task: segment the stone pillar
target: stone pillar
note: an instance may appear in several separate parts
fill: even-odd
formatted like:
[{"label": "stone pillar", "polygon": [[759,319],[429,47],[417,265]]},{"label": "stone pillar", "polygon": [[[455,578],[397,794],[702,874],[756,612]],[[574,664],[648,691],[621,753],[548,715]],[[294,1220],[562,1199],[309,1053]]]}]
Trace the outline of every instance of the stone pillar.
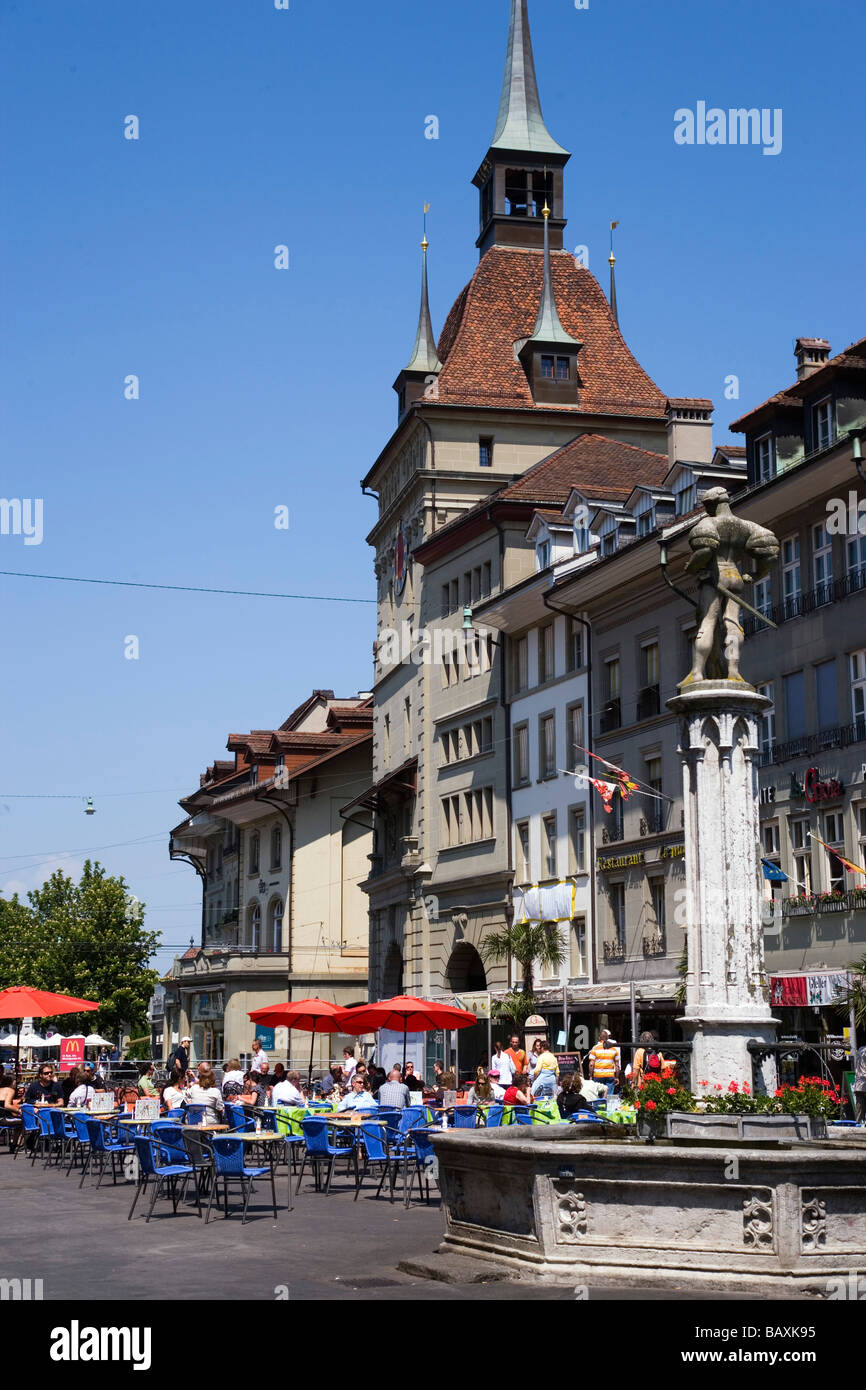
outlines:
[{"label": "stone pillar", "polygon": [[[692,1088],[699,1091],[702,1080],[727,1087],[730,1081],[753,1086],[753,1072],[749,1041],[774,1042],[777,1023],[768,1004],[764,968],[757,759],[759,745],[757,719],[772,702],[740,680],[703,680],[681,687],[681,693],[666,703],[681,718],[680,753],[683,761],[688,964],[685,1016],[678,1021],[693,1040]],[[771,1091],[776,1087],[776,1063],[771,1057],[761,1064],[762,1088]]]}]

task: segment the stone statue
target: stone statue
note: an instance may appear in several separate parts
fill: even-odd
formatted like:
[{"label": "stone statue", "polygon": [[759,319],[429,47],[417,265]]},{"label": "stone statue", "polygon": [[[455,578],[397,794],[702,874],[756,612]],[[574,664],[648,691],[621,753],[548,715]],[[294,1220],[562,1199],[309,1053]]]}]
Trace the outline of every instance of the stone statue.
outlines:
[{"label": "stone statue", "polygon": [[723,679],[745,683],[738,669],[743,638],[740,616],[744,586],[767,575],[778,557],[780,545],[772,532],[756,523],[734,516],[731,511],[728,492],[721,486],[707,491],[702,500],[706,514],[689,532],[689,544],[693,553],[685,571],[698,576],[700,583],[698,602],[698,628],[694,643],[694,665],[680,688],[708,679]]}]

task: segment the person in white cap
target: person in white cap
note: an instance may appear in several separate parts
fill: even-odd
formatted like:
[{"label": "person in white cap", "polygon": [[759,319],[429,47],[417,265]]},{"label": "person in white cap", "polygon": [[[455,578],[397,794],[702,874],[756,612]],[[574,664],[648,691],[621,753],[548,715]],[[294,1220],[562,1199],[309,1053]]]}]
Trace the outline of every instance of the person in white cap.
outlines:
[{"label": "person in white cap", "polygon": [[175,1049],[169,1060],[169,1069],[173,1076],[178,1076],[185,1083],[189,1065],[189,1058],[188,1045],[192,1042],[188,1035],[181,1038],[180,1043]]}]

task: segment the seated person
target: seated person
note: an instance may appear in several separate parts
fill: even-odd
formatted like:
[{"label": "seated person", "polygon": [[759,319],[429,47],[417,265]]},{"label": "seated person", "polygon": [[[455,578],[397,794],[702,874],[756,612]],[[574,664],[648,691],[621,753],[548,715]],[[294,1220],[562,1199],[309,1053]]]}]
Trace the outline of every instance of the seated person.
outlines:
[{"label": "seated person", "polygon": [[180,1078],[176,1079],[173,1077],[164,1087],[162,1091],[162,1100],[166,1108],[172,1110],[181,1108],[184,1098],[184,1081]]},{"label": "seated person", "polygon": [[205,1106],[205,1111],[202,1122],[206,1125],[215,1125],[221,1123],[225,1109],[221,1091],[217,1085],[213,1071],[209,1064],[202,1063],[199,1067],[198,1081],[184,1090],[184,1097],[188,1104]]},{"label": "seated person", "polygon": [[368,1083],[365,1076],[359,1076],[356,1071],[352,1078],[350,1089],[350,1093],[345,1096],[338,1106],[338,1112],[374,1110],[378,1109],[378,1103],[368,1089]]},{"label": "seated person", "polygon": [[500,1083],[500,1073],[495,1063],[488,1072],[488,1081],[490,1085],[492,1093],[492,1097],[495,1102],[504,1102],[505,1088]]},{"label": "seated person", "polygon": [[244,1084],[242,1093],[234,1098],[234,1103],[239,1103],[245,1106],[264,1106],[268,1103],[265,1087],[261,1084],[258,1073],[248,1071],[244,1079]]},{"label": "seated person", "polygon": [[467,1096],[466,1100],[467,1104],[489,1103],[495,1099],[493,1087],[486,1074],[483,1067],[479,1066],[476,1071],[476,1077],[474,1083]]},{"label": "seated person", "polygon": [[305,1103],[304,1096],[300,1088],[301,1082],[300,1074],[296,1071],[291,1071],[282,1079],[275,1082],[271,1097],[273,1105],[280,1105],[292,1108],[303,1107]]},{"label": "seated person", "polygon": [[63,1094],[61,1086],[54,1078],[53,1065],[45,1063],[40,1066],[35,1080],[28,1085],[25,1097],[27,1103],[58,1105],[63,1104]]},{"label": "seated person", "polygon": [[424,1086],[423,1080],[416,1075],[414,1071],[414,1064],[410,1061],[406,1063],[405,1072],[403,1079],[403,1084],[412,1092],[423,1092]]},{"label": "seated person", "polygon": [[157,1095],[157,1089],[153,1078],[154,1068],[153,1064],[147,1064],[139,1079],[139,1086],[142,1096],[149,1097],[153,1097]]},{"label": "seated person", "polygon": [[339,1064],[335,1063],[323,1077],[321,1083],[321,1094],[323,1098],[328,1098],[334,1090],[335,1086],[339,1086],[342,1082],[343,1076],[342,1069]]},{"label": "seated person", "polygon": [[561,1116],[566,1117],[582,1111],[592,1110],[593,1106],[590,1097],[582,1095],[581,1084],[583,1080],[581,1073],[576,1072],[572,1074],[565,1074],[562,1078],[562,1088],[557,1099],[557,1103]]},{"label": "seated person", "polygon": [[25,1089],[24,1085],[14,1086],[12,1076],[3,1076],[0,1088],[0,1107],[9,1113],[20,1114],[21,1105],[24,1099]]},{"label": "seated person", "polygon": [[436,1107],[445,1108],[456,1105],[456,1078],[453,1070],[442,1073],[434,1092]]},{"label": "seated person", "polygon": [[77,1070],[77,1083],[69,1097],[69,1107],[77,1108],[90,1106],[94,1097],[93,1072],[88,1066]]},{"label": "seated person", "polygon": [[512,1105],[524,1105],[528,1106],[533,1103],[529,1083],[529,1078],[527,1074],[522,1072],[515,1075],[511,1085],[506,1089],[503,1099],[505,1104]]},{"label": "seated person", "polygon": [[240,1095],[243,1090],[244,1075],[238,1058],[231,1058],[228,1063],[222,1082],[223,1099],[231,1100]]},{"label": "seated person", "polygon": [[269,1074],[268,1083],[272,1088],[286,1080],[286,1066],[281,1062],[277,1062],[274,1067],[273,1072]]}]

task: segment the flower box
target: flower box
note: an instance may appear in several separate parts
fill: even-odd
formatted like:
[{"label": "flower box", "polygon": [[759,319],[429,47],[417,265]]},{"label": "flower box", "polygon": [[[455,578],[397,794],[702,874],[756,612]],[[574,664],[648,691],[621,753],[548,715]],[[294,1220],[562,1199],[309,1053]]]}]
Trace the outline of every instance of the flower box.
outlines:
[{"label": "flower box", "polygon": [[808,1115],[700,1114],[685,1112],[671,1112],[667,1117],[667,1137],[677,1139],[706,1139],[759,1141],[769,1139],[782,1140],[826,1138],[826,1122],[822,1119],[811,1119]]}]

